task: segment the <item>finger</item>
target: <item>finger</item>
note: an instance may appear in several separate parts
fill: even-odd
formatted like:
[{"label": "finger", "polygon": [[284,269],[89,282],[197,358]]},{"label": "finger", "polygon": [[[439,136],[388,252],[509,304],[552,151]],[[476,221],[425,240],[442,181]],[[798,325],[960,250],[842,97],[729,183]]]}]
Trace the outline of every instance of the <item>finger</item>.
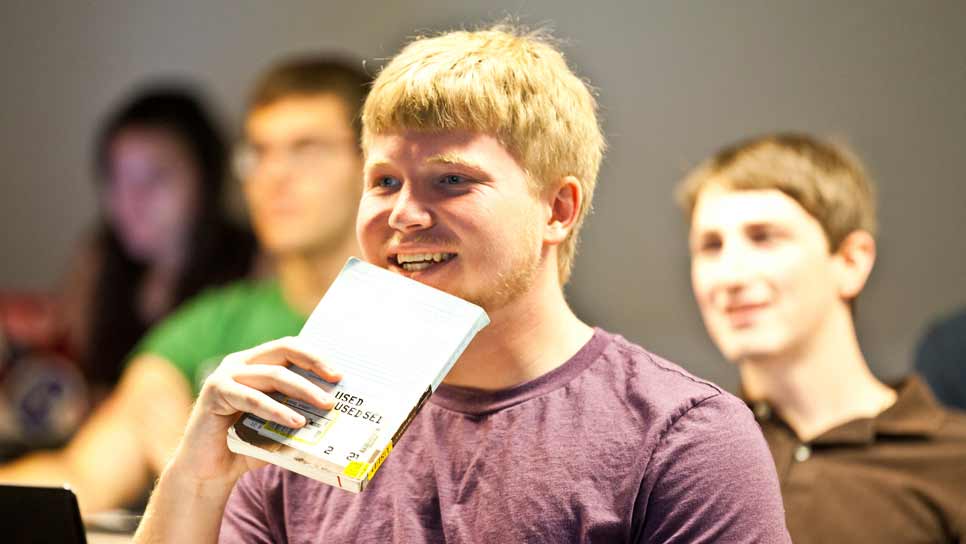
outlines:
[{"label": "finger", "polygon": [[247,364],[284,365],[291,363],[313,372],[329,382],[338,382],[342,377],[341,373],[333,367],[312,353],[298,337],[286,337],[263,344],[252,350],[246,358]]},{"label": "finger", "polygon": [[[221,392],[224,403],[228,405],[226,412],[234,413],[241,412],[247,412],[259,417],[288,427],[299,428],[306,423],[305,418],[295,410],[285,405],[263,392],[237,383],[233,383],[222,388]],[[221,415],[231,415],[227,413]]]},{"label": "finger", "polygon": [[250,365],[234,371],[233,376],[235,381],[261,391],[277,391],[291,397],[301,400],[325,410],[331,409],[336,402],[332,396],[310,380],[284,367],[268,365]]}]

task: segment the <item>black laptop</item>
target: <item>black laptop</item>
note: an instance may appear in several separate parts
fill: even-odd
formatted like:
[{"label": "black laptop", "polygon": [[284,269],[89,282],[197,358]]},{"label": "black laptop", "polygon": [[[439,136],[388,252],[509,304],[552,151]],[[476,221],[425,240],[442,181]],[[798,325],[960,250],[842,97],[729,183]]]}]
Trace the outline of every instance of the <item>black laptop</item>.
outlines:
[{"label": "black laptop", "polygon": [[63,487],[37,487],[0,484],[0,542],[15,544],[45,544],[49,543],[78,544],[86,544],[86,538],[76,497],[70,489]]}]

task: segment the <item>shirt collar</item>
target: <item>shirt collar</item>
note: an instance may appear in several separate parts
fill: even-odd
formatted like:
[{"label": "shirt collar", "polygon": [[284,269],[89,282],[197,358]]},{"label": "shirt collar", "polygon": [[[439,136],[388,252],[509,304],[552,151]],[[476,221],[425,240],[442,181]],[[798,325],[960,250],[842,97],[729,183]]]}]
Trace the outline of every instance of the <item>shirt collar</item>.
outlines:
[{"label": "shirt collar", "polygon": [[[850,421],[829,430],[812,440],[813,444],[849,443],[853,444],[872,443],[878,435],[901,436],[928,436],[936,432],[942,424],[943,411],[926,384],[917,375],[911,375],[893,387],[897,393],[897,398],[894,404],[873,418],[863,418]],[[769,420],[784,423],[767,403],[762,401],[748,403],[760,423]]]}]

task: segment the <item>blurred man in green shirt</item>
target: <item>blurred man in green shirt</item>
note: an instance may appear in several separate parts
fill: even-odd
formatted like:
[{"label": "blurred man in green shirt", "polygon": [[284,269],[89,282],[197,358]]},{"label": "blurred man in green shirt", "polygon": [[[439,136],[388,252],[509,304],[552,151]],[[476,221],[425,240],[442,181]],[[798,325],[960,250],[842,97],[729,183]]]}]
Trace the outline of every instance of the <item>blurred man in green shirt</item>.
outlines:
[{"label": "blurred man in green shirt", "polygon": [[235,154],[235,168],[243,186],[253,226],[264,251],[271,257],[275,273],[273,279],[244,281],[200,294],[155,328],[135,350],[117,389],[98,409],[63,450],[32,455],[0,468],[0,482],[58,485],[66,483],[75,491],[84,513],[115,508],[139,499],[163,468],[179,440],[199,386],[224,356],[282,336],[295,335],[350,255],[358,254],[354,225],[362,186],[359,114],[370,80],[359,64],[323,57],[309,57],[286,60],[267,71],[255,86],[248,105],[244,128],[244,141]]}]

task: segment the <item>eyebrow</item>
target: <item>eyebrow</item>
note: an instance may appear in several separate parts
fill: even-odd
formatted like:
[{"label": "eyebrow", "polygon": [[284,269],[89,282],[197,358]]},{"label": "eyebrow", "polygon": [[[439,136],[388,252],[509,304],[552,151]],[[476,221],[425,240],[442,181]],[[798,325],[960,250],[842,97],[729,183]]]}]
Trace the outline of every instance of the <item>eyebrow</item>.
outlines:
[{"label": "eyebrow", "polygon": [[[481,172],[485,172],[485,169],[478,163],[456,153],[443,153],[428,157],[424,162],[427,164],[436,164],[460,166],[466,167]],[[369,170],[373,169],[390,168],[394,165],[392,162],[384,160],[376,160],[365,165],[365,169]]]},{"label": "eyebrow", "polygon": [[364,164],[364,169],[373,169],[390,167],[391,163],[387,161],[376,161]]},{"label": "eyebrow", "polygon": [[441,164],[448,165],[463,166],[482,172],[486,171],[482,166],[474,161],[470,160],[463,156],[456,153],[444,153],[428,157],[425,162],[431,164]]}]

